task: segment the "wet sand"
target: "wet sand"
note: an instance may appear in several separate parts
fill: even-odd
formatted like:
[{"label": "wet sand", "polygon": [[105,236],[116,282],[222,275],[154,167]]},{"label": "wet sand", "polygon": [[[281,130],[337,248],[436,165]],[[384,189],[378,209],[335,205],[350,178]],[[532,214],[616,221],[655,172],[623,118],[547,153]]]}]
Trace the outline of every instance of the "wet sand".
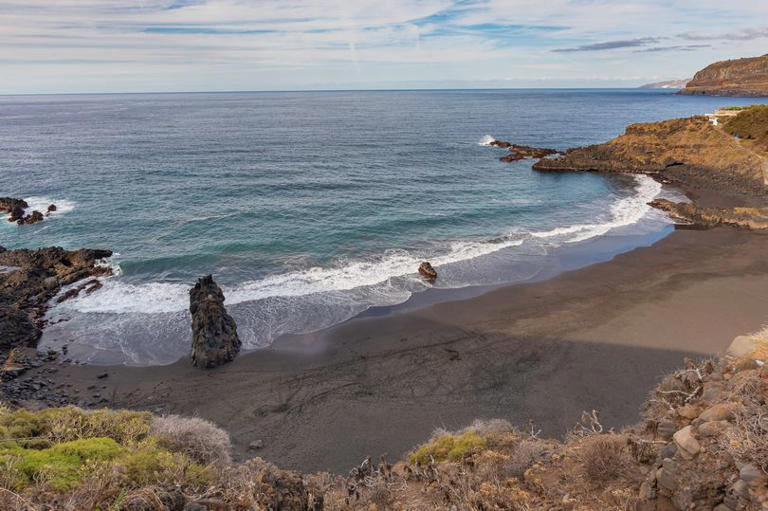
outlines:
[{"label": "wet sand", "polygon": [[[281,339],[272,348],[243,355],[229,365],[213,370],[198,370],[183,359],[172,366],[141,368],[82,366],[63,366],[54,377],[57,384],[68,384],[74,400],[88,401],[95,392],[109,399],[105,405],[200,416],[211,420],[230,432],[240,457],[260,456],[285,468],[344,472],[367,456],[387,453],[393,460],[429,436],[435,427],[457,428],[477,418],[505,418],[525,428],[531,417],[547,436],[560,436],[577,421],[582,410],[600,409],[605,424],[618,427],[638,421],[642,402],[659,377],[679,366],[685,356],[699,357],[724,351],[734,336],[760,328],[768,312],[768,235],[725,229],[679,230],[654,245],[619,255],[611,261],[568,272],[546,281],[508,286],[477,297],[387,315],[361,317],[316,334]],[[262,449],[248,450],[249,442],[263,440]]]}]

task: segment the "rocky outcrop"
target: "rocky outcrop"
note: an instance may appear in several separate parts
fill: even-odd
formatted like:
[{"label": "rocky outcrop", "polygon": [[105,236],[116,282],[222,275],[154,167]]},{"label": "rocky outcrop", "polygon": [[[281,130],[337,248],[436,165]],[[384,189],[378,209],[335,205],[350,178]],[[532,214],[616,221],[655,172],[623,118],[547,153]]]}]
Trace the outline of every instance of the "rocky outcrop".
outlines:
[{"label": "rocky outcrop", "polygon": [[501,157],[501,161],[509,162],[518,161],[527,158],[540,158],[557,153],[555,149],[534,147],[530,146],[513,144],[505,141],[493,140],[489,145],[502,148],[508,150],[510,154]]},{"label": "rocky outcrop", "polygon": [[44,325],[43,316],[50,300],[65,286],[89,277],[106,275],[112,272],[107,266],[96,266],[98,260],[111,256],[113,252],[106,250],[84,249],[69,251],[59,247],[52,247],[36,250],[23,249],[9,250],[0,247],[0,265],[10,269],[0,272],[0,350],[0,358],[4,358],[10,349],[21,346],[34,346],[39,338]]},{"label": "rocky outcrop", "polygon": [[0,199],[0,212],[8,213],[8,221],[15,222],[19,225],[29,225],[37,223],[45,219],[44,218],[57,210],[56,204],[51,204],[47,207],[45,215],[36,209],[29,214],[25,214],[25,210],[29,208],[28,203],[21,199],[6,197]]},{"label": "rocky outcrop", "polygon": [[655,199],[648,204],[653,207],[666,212],[670,216],[675,219],[699,226],[712,227],[723,225],[748,229],[759,230],[768,229],[768,208],[735,207],[731,208],[703,208],[691,203],[678,203],[664,199]]},{"label": "rocky outcrop", "polygon": [[17,225],[29,225],[37,223],[44,220],[44,215],[39,211],[35,210],[30,214],[25,216],[17,220]]},{"label": "rocky outcrop", "polygon": [[699,71],[680,93],[690,95],[739,96],[757,97],[768,96],[768,54],[759,57],[745,58],[716,62]]},{"label": "rocky outcrop", "polygon": [[429,280],[435,280],[437,277],[437,273],[429,262],[422,262],[420,265],[418,270],[420,274]]},{"label": "rocky outcrop", "polygon": [[213,281],[212,276],[208,275],[199,279],[195,286],[190,291],[190,311],[192,315],[192,347],[191,356],[193,365],[203,368],[212,368],[231,361],[237,356],[241,346],[241,342],[238,336],[235,321],[226,311],[224,307],[224,295],[219,286]]},{"label": "rocky outcrop", "polygon": [[24,217],[24,210],[28,207],[28,203],[21,199],[6,197],[0,197],[0,212],[7,213],[9,214],[8,219],[11,222],[16,222]]},{"label": "rocky outcrop", "polygon": [[712,125],[703,115],[695,117],[629,125],[623,135],[602,144],[567,150],[562,156],[542,159],[533,164],[534,169],[542,171],[594,171],[614,173],[640,173],[653,175],[696,188],[714,189],[725,194],[743,194],[763,196],[768,192],[764,175],[768,169],[766,158],[735,140],[731,135]]}]

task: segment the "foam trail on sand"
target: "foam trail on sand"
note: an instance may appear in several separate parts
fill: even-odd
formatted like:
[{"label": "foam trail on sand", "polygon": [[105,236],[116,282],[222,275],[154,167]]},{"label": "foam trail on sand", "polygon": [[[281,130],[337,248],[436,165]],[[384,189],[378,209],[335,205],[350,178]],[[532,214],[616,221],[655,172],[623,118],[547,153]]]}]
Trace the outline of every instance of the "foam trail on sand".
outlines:
[{"label": "foam trail on sand", "polygon": [[603,222],[595,223],[577,224],[540,232],[532,232],[531,235],[537,238],[550,238],[574,235],[562,241],[566,243],[571,243],[581,241],[605,234],[613,229],[633,224],[643,218],[651,209],[648,203],[662,191],[662,185],[648,176],[642,175],[633,176],[636,181],[635,194],[618,200],[611,205],[609,209],[610,217]]}]

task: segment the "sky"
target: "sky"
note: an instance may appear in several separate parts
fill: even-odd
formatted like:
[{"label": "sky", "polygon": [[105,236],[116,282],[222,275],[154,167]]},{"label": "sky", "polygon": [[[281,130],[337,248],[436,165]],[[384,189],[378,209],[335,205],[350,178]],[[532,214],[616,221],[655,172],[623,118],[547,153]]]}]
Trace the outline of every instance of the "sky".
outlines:
[{"label": "sky", "polygon": [[228,0],[0,0],[0,94],[110,92],[409,88],[534,87],[623,87],[661,80],[690,78],[697,70],[716,60],[768,54],[768,0]]}]

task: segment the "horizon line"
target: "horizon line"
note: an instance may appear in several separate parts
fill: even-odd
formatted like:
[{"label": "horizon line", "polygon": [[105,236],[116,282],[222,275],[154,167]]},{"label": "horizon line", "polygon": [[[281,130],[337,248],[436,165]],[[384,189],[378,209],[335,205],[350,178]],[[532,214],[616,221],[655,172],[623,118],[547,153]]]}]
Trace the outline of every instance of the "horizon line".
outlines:
[{"label": "horizon line", "polygon": [[145,91],[91,92],[87,91],[75,92],[10,92],[6,93],[0,92],[0,97],[5,96],[55,96],[78,95],[130,95],[153,94],[236,94],[259,93],[285,93],[289,92],[300,93],[333,92],[369,92],[448,91],[492,91],[515,90],[641,90],[674,92],[683,89],[679,88],[651,88],[640,86],[632,87],[444,87],[372,88],[296,89],[265,89],[243,90],[207,90]]}]

